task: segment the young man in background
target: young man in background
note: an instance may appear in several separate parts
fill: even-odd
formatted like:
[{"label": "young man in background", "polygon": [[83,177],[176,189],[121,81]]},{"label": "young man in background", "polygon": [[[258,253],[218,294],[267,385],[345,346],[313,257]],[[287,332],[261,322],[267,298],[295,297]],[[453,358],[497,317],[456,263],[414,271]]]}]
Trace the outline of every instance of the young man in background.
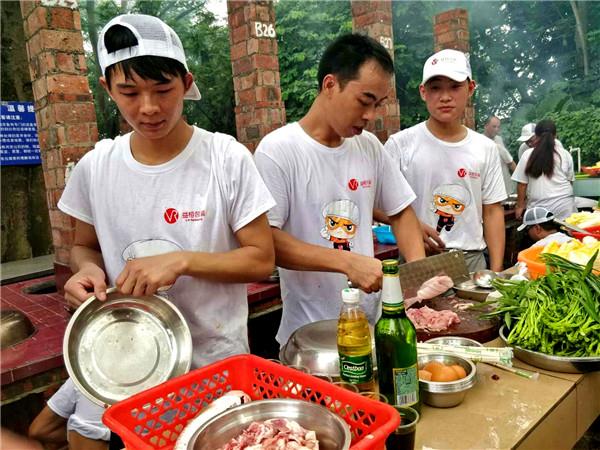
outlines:
[{"label": "young man in background", "polygon": [[424,66],[422,83],[419,88],[421,97],[426,104],[430,116],[426,121],[392,135],[385,144],[386,149],[402,172],[417,196],[413,206],[421,223],[426,248],[431,254],[451,249],[463,250],[469,271],[487,268],[483,251],[488,247],[491,270],[502,271],[505,241],[504,212],[501,203],[506,197],[497,148],[495,144],[484,136],[462,125],[463,113],[475,88],[467,55],[457,50],[443,50],[428,58]]}]

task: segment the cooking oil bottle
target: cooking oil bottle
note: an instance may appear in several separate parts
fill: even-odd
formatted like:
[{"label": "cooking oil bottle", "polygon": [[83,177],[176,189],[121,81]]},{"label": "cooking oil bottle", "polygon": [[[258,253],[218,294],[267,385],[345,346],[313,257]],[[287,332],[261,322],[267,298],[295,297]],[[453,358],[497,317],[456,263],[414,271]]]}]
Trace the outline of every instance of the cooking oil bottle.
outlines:
[{"label": "cooking oil bottle", "polygon": [[360,306],[360,293],[358,289],[347,288],[342,290],[342,297],[343,303],[338,322],[337,335],[337,342],[340,365],[340,376],[342,380],[356,385],[361,392],[374,391],[374,384],[372,360],[372,345],[370,329],[366,315]]}]

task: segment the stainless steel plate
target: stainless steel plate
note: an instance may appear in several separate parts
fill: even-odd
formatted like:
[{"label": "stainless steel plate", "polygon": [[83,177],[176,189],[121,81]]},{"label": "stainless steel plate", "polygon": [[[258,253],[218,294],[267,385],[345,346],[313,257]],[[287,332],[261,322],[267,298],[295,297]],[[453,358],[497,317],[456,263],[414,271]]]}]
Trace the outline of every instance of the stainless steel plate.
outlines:
[{"label": "stainless steel plate", "polygon": [[494,290],[482,288],[476,285],[470,277],[469,279],[455,283],[454,289],[456,292],[458,297],[464,299],[473,300],[481,302],[485,301],[490,293]]},{"label": "stainless steel plate", "polygon": [[557,372],[568,373],[582,373],[600,370],[600,357],[565,357],[549,355],[525,349],[514,345],[507,342],[507,329],[504,324],[499,331],[500,337],[505,343],[513,348],[514,356],[522,361],[539,368]]},{"label": "stainless steel plate", "polygon": [[78,308],[68,324],[63,341],[63,352],[67,371],[80,391],[93,402],[102,406],[109,405],[188,371],[191,365],[192,343],[188,325],[178,309],[169,301],[159,296],[131,297],[119,293],[113,288],[108,291],[106,301],[100,301],[93,297],[89,299]]}]

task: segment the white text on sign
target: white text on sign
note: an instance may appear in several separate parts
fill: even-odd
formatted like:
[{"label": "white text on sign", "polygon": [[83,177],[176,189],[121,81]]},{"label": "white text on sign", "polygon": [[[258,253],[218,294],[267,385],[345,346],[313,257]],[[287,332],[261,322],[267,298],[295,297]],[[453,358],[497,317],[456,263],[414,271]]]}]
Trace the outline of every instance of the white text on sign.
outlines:
[{"label": "white text on sign", "polygon": [[271,38],[275,38],[276,36],[274,25],[261,22],[254,22],[255,32],[256,37],[260,38],[265,37]]}]

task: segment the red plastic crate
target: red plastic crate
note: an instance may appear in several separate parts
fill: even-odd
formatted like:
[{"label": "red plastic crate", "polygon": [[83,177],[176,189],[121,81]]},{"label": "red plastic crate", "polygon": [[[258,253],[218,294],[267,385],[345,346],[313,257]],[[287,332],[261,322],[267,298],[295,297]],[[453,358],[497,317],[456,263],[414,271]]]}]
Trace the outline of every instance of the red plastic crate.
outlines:
[{"label": "red plastic crate", "polygon": [[345,420],[350,428],[352,436],[351,450],[383,449],[387,437],[400,424],[400,417],[396,410],[389,405],[369,399],[302,372],[253,355],[241,355],[231,357],[185,374],[119,402],[108,408],[103,417],[104,424],[121,437],[128,450],[140,450],[153,449],[168,450],[173,448],[178,437],[184,428],[204,407],[231,390],[242,390],[251,396],[253,400],[275,398],[291,398],[311,401],[327,407]]}]

